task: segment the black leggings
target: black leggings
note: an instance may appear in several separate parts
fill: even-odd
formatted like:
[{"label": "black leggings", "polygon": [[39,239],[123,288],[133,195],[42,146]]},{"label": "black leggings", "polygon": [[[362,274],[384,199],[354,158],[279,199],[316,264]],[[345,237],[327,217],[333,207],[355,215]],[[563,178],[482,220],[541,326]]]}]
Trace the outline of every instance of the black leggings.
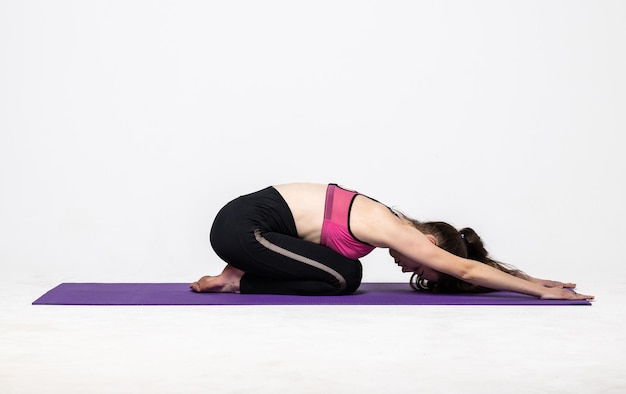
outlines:
[{"label": "black leggings", "polygon": [[217,255],[227,263],[245,272],[240,284],[241,293],[289,294],[304,295],[332,295],[351,294],[359,287],[362,275],[362,266],[359,260],[349,259],[327,247],[301,239],[298,236],[293,216],[287,204],[275,188],[268,187],[260,191],[242,196],[230,202],[220,210],[215,219],[210,232],[210,242]]}]

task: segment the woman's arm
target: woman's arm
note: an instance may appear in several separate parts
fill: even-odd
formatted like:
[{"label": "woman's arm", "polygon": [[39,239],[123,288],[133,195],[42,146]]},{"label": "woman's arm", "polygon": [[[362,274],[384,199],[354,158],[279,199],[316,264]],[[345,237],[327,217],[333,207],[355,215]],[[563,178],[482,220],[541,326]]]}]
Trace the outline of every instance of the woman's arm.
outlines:
[{"label": "woman's arm", "polygon": [[[531,276],[532,280],[524,279],[506,273],[494,268],[478,262],[473,262],[473,266],[464,277],[458,278],[468,282],[477,285],[497,290],[512,291],[535,296],[542,299],[592,299],[595,297],[588,295],[578,294],[561,286],[546,286],[543,280],[536,280]],[[546,281],[553,285],[561,282]]]},{"label": "woman's arm", "polygon": [[[392,241],[391,246],[412,259],[435,270],[448,274],[469,283],[491,289],[516,292],[533,296],[544,299],[593,299],[593,296],[575,293],[562,287],[556,286],[556,282],[539,280],[531,277],[523,279],[509,274],[477,261],[461,258],[450,253],[436,246],[428,241],[411,242],[406,236],[394,238],[398,241]],[[411,235],[414,231],[409,228],[407,234]],[[412,234],[416,238],[421,238],[416,234]],[[553,285],[548,287],[545,283]],[[420,233],[416,228],[415,232]]]},{"label": "woman's arm", "polygon": [[[476,261],[456,256],[436,246],[422,233],[414,227],[390,213],[386,208],[381,209],[372,207],[368,214],[369,220],[361,222],[357,237],[376,246],[388,248],[397,251],[412,260],[415,269],[422,265],[473,284],[496,290],[511,291],[530,295],[546,299],[592,299],[592,296],[577,294],[569,290],[558,287],[547,287],[542,283],[529,276],[525,278],[517,277]],[[409,264],[406,268],[411,268]]]}]

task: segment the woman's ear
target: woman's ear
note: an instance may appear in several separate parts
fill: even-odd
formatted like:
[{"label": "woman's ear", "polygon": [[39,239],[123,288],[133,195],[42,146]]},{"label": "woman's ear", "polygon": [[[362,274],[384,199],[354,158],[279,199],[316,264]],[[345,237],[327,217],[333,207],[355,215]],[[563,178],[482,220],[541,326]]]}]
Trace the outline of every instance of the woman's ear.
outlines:
[{"label": "woman's ear", "polygon": [[426,236],[433,244],[438,245],[438,241],[436,237],[434,235],[430,234],[425,234]]}]

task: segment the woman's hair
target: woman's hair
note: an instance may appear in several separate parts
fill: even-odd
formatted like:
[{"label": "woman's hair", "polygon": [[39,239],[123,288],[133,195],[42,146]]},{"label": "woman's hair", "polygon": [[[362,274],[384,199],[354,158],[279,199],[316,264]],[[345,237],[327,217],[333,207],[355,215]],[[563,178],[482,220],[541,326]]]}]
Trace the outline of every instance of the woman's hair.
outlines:
[{"label": "woman's hair", "polygon": [[[405,216],[405,218],[411,222],[413,226],[425,234],[430,234],[436,237],[439,247],[457,256],[478,261],[512,275],[522,275],[523,273],[514,267],[494,260],[490,258],[481,239],[473,229],[469,228],[464,228],[459,231],[450,224],[443,222],[420,222]],[[413,274],[410,281],[411,287],[416,290],[424,290],[443,293],[457,293],[462,292],[473,293],[488,292],[494,290],[468,283],[457,278],[440,272],[440,279],[436,282],[420,278],[417,274]]]}]

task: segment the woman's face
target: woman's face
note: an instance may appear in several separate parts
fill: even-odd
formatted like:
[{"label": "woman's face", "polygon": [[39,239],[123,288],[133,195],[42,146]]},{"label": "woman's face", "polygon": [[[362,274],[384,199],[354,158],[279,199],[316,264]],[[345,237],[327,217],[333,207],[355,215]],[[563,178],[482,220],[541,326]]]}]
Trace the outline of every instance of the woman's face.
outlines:
[{"label": "woman's face", "polygon": [[430,281],[436,282],[440,279],[441,273],[421,264],[421,263],[415,261],[394,250],[390,249],[389,253],[394,260],[396,264],[402,268],[402,272],[414,272],[418,274],[421,278],[424,278]]}]

